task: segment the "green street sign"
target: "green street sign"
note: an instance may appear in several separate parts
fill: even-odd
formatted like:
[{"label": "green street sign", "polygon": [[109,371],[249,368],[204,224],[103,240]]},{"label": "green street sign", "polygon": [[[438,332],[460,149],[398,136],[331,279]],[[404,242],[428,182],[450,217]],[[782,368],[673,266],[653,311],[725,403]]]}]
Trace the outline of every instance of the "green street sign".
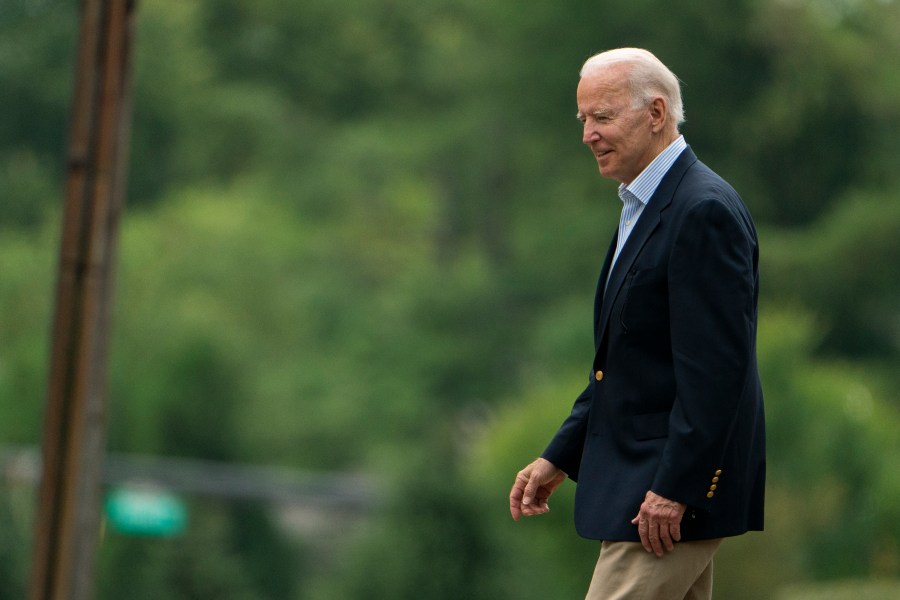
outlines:
[{"label": "green street sign", "polygon": [[187,509],[182,501],[170,493],[153,490],[123,489],[115,489],[107,495],[105,505],[107,520],[113,528],[123,533],[136,535],[159,536],[174,536],[183,532],[187,522]]}]

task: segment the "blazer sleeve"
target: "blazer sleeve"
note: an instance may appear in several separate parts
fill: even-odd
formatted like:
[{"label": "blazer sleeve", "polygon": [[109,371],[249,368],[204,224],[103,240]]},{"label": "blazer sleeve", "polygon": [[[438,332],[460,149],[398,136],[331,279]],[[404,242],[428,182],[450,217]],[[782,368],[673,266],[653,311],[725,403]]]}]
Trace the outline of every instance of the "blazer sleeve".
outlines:
[{"label": "blazer sleeve", "polygon": [[717,476],[733,429],[752,364],[755,332],[758,248],[752,224],[742,213],[740,199],[727,197],[701,200],[688,209],[675,237],[669,261],[670,329],[676,388],[676,396],[669,423],[669,436],[651,490],[663,496],[702,509],[709,509],[715,494],[710,495],[710,481]]},{"label": "blazer sleeve", "polygon": [[566,473],[568,477],[577,482],[584,445],[590,408],[591,396],[591,384],[577,397],[570,414],[560,427],[556,434],[541,456]]}]

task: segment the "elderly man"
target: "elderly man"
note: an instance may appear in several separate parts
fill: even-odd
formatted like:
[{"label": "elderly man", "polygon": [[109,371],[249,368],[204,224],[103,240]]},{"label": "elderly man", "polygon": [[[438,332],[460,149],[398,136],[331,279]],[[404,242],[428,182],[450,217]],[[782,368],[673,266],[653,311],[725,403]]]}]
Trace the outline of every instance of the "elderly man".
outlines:
[{"label": "elderly man", "polygon": [[583,123],[583,141],[594,155],[601,175],[620,182],[618,193],[624,205],[619,226],[602,267],[596,295],[594,323],[595,352],[588,385],[542,455],[518,473],[509,497],[512,518],[547,513],[549,496],[568,477],[576,481],[575,520],[579,535],[603,541],[587,598],[671,600],[710,598],[712,593],[712,559],[723,538],[762,529],[765,469],[764,412],[755,351],[759,281],[757,236],[750,215],[734,188],[699,161],[678,131],[684,113],[677,77],[648,50],[624,48],[598,54],[585,61],[577,89],[578,118]]}]

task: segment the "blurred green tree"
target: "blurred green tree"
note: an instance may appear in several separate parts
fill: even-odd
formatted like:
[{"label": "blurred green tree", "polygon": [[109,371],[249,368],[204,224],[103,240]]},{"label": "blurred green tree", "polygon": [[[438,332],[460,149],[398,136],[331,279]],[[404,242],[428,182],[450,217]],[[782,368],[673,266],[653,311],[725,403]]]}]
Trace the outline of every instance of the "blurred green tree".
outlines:
[{"label": "blurred green tree", "polygon": [[[260,508],[197,501],[198,518],[181,544],[106,536],[101,591],[109,598],[127,586],[148,597],[298,598],[364,595],[367,580],[383,598],[465,591],[475,597],[579,595],[594,558],[592,544],[567,535],[571,486],[567,486],[546,519],[514,525],[506,516],[505,497],[516,469],[540,450],[582,384],[580,366],[590,351],[590,296],[618,211],[613,185],[600,180],[580,142],[573,97],[579,63],[591,53],[623,44],[650,47],[684,81],[687,138],[705,161],[737,185],[755,214],[762,234],[765,324],[760,340],[771,425],[770,531],[725,546],[717,586],[730,599],[767,597],[782,585],[838,577],[898,577],[897,455],[898,257],[897,169],[900,72],[896,68],[900,3],[883,1],[677,0],[665,6],[643,0],[619,3],[440,0],[258,2],[144,0],[138,16],[133,147],[111,365],[110,447],[115,450],[258,462],[311,469],[368,469],[391,484],[392,493],[355,546],[318,571]],[[0,12],[0,368],[0,444],[35,444],[39,439],[76,19],[72,2],[10,0]],[[23,568],[11,565],[0,573],[0,596],[23,590]],[[0,557],[14,552],[21,539],[0,535]],[[820,505],[810,511],[801,501],[813,494]]]}]

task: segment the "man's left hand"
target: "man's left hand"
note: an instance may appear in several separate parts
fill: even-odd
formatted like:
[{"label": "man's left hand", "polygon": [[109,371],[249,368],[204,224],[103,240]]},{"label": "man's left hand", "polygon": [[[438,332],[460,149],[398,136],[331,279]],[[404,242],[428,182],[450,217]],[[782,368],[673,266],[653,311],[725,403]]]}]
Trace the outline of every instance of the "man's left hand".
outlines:
[{"label": "man's left hand", "polygon": [[669,500],[652,492],[648,491],[637,515],[630,523],[637,525],[642,545],[649,552],[653,552],[659,557],[663,556],[664,551],[673,551],[675,543],[681,540],[680,524],[687,505]]}]

